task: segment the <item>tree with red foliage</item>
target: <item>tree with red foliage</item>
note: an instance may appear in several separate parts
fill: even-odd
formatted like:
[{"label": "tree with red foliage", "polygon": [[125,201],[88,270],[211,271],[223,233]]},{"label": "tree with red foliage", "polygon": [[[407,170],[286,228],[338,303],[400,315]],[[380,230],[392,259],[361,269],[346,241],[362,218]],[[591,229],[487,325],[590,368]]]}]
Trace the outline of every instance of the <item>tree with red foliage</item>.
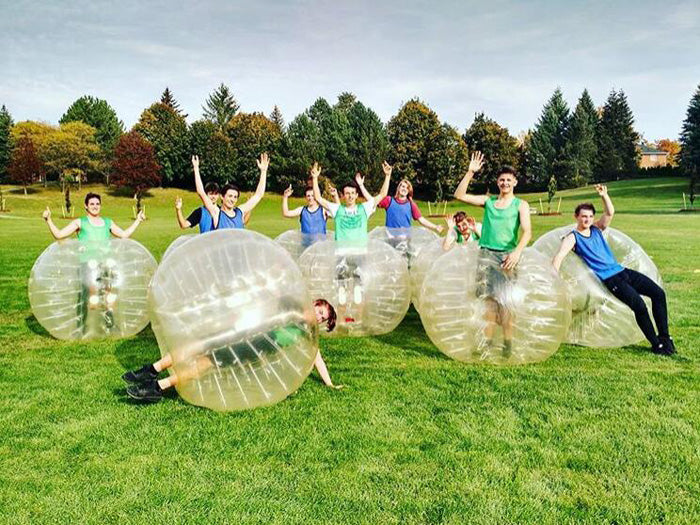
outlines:
[{"label": "tree with red foliage", "polygon": [[137,212],[141,210],[141,199],[145,191],[160,184],[161,180],[160,174],[161,168],[156,159],[154,147],[149,142],[136,132],[130,132],[120,137],[115,149],[115,155],[112,165],[112,182],[117,187],[130,188],[133,192],[136,200]]},{"label": "tree with red foliage", "polygon": [[37,154],[33,141],[28,136],[21,136],[13,149],[11,159],[8,168],[8,172],[12,180],[22,184],[24,188],[24,194],[27,195],[27,186],[33,183],[35,178],[41,180],[44,175],[44,167]]}]

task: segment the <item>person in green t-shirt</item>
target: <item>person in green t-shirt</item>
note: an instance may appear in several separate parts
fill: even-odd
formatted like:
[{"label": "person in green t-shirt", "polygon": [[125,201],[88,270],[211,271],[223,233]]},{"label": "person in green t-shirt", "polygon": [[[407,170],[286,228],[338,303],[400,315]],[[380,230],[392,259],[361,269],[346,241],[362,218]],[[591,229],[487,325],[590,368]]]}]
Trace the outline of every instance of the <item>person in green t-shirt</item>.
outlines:
[{"label": "person in green t-shirt", "polygon": [[125,230],[121,228],[111,219],[101,217],[101,195],[89,191],[84,200],[86,215],[72,221],[60,230],[52,221],[50,208],[47,206],[42,215],[48,226],[51,234],[57,240],[65,239],[77,232],[77,239],[85,245],[80,254],[80,279],[83,284],[78,300],[78,324],[83,333],[87,328],[86,322],[88,309],[98,309],[101,303],[104,308],[104,327],[110,331],[114,325],[114,310],[117,294],[112,293],[112,285],[115,280],[114,269],[104,263],[109,249],[109,241],[111,237],[126,238],[130,237],[145,218],[143,210],[139,212],[135,221]]},{"label": "person in green t-shirt", "polygon": [[[336,279],[340,282],[338,288],[338,302],[341,306],[347,304],[347,287],[352,286],[353,301],[357,305],[361,304],[363,292],[361,278],[357,269],[362,267],[368,241],[368,219],[376,210],[377,205],[388,194],[392,168],[385,160],[382,165],[384,180],[379,193],[373,197],[364,186],[364,176],[358,173],[355,177],[355,182],[349,182],[343,185],[341,190],[344,203],[340,204],[331,202],[323,198],[317,181],[322,169],[315,162],[311,170],[313,191],[316,200],[328,213],[334,220],[338,259]],[[362,204],[357,204],[358,188],[366,200]]]},{"label": "person in green t-shirt", "polygon": [[447,228],[447,234],[444,239],[442,246],[444,251],[449,251],[454,244],[471,243],[477,243],[480,237],[482,229],[482,223],[476,222],[474,218],[469,216],[463,211],[458,211],[452,216],[446,218]]},{"label": "person in green t-shirt", "polygon": [[[309,335],[300,323],[291,323],[248,338],[238,343],[209,351],[199,357],[187,376],[174,374],[158,380],[159,374],[173,366],[172,356],[168,354],[152,364],[148,364],[138,369],[124,373],[121,379],[130,384],[125,391],[131,398],[146,402],[156,402],[161,400],[165,390],[192,379],[215,367],[232,366],[237,363],[259,360],[258,352],[265,354],[273,354],[284,348],[292,345]],[[336,324],[336,313],[332,305],[324,299],[316,299],[313,304],[314,314],[313,319],[305,319],[304,324],[315,323],[321,325],[325,324],[328,332],[332,332]],[[340,389],[344,386],[333,384],[325,362],[319,350],[313,363],[325,386],[335,389]]]},{"label": "person in green t-shirt", "polygon": [[515,276],[515,271],[521,255],[531,238],[530,210],[527,202],[516,197],[513,192],[518,183],[515,169],[507,165],[501,168],[496,182],[499,190],[498,196],[467,194],[467,188],[475,173],[480,170],[484,162],[484,156],[478,151],[472,155],[468,170],[454,193],[455,198],[465,203],[485,208],[482,231],[479,241],[480,249],[479,267],[477,273],[478,286],[477,294],[485,299],[487,303],[485,338],[487,346],[491,347],[496,323],[502,327],[504,343],[502,348],[504,356],[511,356],[513,319],[510,311],[499,302],[499,298]]}]

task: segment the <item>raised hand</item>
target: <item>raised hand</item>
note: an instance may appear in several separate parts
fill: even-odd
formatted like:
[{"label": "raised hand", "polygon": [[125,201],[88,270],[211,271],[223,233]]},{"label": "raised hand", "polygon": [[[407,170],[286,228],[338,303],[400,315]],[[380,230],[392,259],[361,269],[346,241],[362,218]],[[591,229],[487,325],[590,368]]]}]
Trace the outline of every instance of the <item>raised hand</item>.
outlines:
[{"label": "raised hand", "polygon": [[385,160],[382,164],[382,168],[385,175],[386,176],[390,176],[392,172],[393,168],[391,165],[389,165]]},{"label": "raised hand", "polygon": [[361,186],[364,184],[365,177],[359,172],[358,171],[355,175],[355,180],[358,185]]},{"label": "raised hand", "polygon": [[607,194],[607,187],[606,185],[596,184],[595,187],[596,192],[602,197],[606,196]]},{"label": "raised hand", "polygon": [[44,220],[48,221],[51,217],[51,212],[48,206],[47,206],[45,210],[43,211],[42,216]]},{"label": "raised hand", "polygon": [[181,210],[182,208],[182,199],[178,196],[175,201],[175,207],[177,210]]},{"label": "raised hand", "polygon": [[453,230],[456,225],[456,223],[453,216],[451,215],[450,215],[445,219],[446,221],[446,223],[449,230]]},{"label": "raised hand", "polygon": [[194,155],[191,157],[191,161],[194,169],[197,170],[199,169],[199,159],[198,155]]},{"label": "raised hand", "polygon": [[468,227],[470,231],[475,232],[476,230],[476,223],[474,218],[472,217],[467,217],[467,221]]},{"label": "raised hand", "polygon": [[441,225],[437,225],[436,227],[436,231],[440,234],[444,231],[444,227]]},{"label": "raised hand", "polygon": [[136,220],[140,221],[138,222],[143,222],[145,219],[145,213],[143,209],[142,209],[138,212]]},{"label": "raised hand", "polygon": [[290,183],[289,187],[284,190],[283,195],[287,198],[291,196],[293,192],[292,186]]},{"label": "raised hand", "polygon": [[479,151],[477,151],[472,154],[468,169],[468,171],[475,173],[480,170],[483,165],[484,161],[484,155]]},{"label": "raised hand", "polygon": [[310,173],[313,179],[317,179],[319,176],[321,172],[321,168],[317,162],[314,162],[313,166],[311,168]]},{"label": "raised hand", "polygon": [[266,172],[269,166],[269,157],[268,153],[265,152],[260,155],[260,160],[256,159],[256,162],[258,167],[261,172]]}]

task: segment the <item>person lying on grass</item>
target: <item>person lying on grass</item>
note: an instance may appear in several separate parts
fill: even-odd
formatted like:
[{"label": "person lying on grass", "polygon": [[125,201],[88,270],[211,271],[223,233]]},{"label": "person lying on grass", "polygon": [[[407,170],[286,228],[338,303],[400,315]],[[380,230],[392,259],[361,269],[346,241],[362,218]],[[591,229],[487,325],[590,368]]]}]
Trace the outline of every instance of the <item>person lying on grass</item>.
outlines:
[{"label": "person lying on grass", "polygon": [[479,240],[482,229],[482,224],[478,222],[472,217],[468,216],[464,211],[458,211],[453,216],[445,218],[448,228],[447,233],[443,241],[443,250],[449,251],[454,244],[471,243],[475,243]]},{"label": "person lying on grass", "polygon": [[[147,402],[158,402],[163,396],[163,392],[168,389],[193,378],[173,375],[158,380],[158,375],[173,366],[172,356],[168,354],[152,364],[145,365],[137,370],[129,371],[121,376],[124,381],[132,384],[126,388],[127,395],[136,400]],[[214,351],[209,354],[201,356],[193,370],[193,374],[199,375],[215,366],[226,366],[232,364],[232,353],[229,346],[219,351]],[[335,328],[336,320],[336,313],[332,306],[325,299],[317,299],[314,303],[315,322],[319,324],[325,324],[329,333]],[[341,389],[344,385],[334,385],[322,356],[319,350],[315,358],[314,365],[325,385],[335,389]],[[283,347],[293,343],[288,334],[282,335],[283,330],[270,332],[271,337],[278,344]],[[241,344],[241,351],[250,352],[248,342]]]},{"label": "person lying on grass", "polygon": [[[595,221],[595,206],[591,203],[581,203],[575,209],[576,228],[563,238],[559,251],[553,258],[552,263],[557,272],[567,254],[573,250],[596,275],[610,292],[633,311],[638,325],[651,346],[651,352],[667,355],[675,353],[675,346],[668,330],[667,307],[665,291],[648,277],[636,271],[622,266],[618,263],[602,233],[612,222],[615,210],[606,186],[598,184],[595,188],[603,202],[603,216]],[[643,294],[652,300],[652,312],[658,331],[657,335],[642,297]]]}]

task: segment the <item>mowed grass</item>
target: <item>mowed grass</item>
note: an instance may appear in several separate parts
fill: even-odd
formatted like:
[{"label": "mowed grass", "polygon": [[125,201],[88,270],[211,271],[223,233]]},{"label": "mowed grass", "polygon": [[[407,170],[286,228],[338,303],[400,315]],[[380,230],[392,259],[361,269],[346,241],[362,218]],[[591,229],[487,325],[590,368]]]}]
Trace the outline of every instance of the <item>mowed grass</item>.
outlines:
[{"label": "mowed grass", "polygon": [[[669,299],[670,325],[679,352],[675,358],[654,356],[642,345],[610,350],[565,345],[545,363],[521,367],[468,366],[446,358],[430,343],[413,308],[396,332],[382,337],[325,339],[320,342],[334,380],[347,386],[339,392],[324,388],[314,373],[294,395],[273,407],[224,415],[185,404],[174,394],[156,405],[136,406],[124,397],[123,371],[160,357],[151,329],[127,340],[81,343],[56,341],[47,334],[30,314],[26,285],[33,262],[52,240],[39,214],[48,203],[59,216],[61,194],[53,188],[30,194],[6,193],[11,213],[0,214],[0,523],[453,523],[697,523],[700,519],[700,350],[698,283],[700,279],[700,215],[678,213],[687,182],[678,178],[610,183],[610,193],[619,212],[612,224],[637,240],[660,266]],[[184,196],[186,210],[198,205],[193,192],[154,189],[146,202],[149,219],[133,236],[159,257],[178,234],[172,203],[176,194]],[[563,216],[533,216],[534,237],[571,221],[573,206],[581,200],[599,201],[591,187],[561,193]],[[273,236],[298,224],[280,217],[280,196],[269,196],[255,211],[249,227]],[[124,227],[130,222],[132,199],[112,196],[102,188],[104,213]],[[371,227],[383,223],[383,210],[372,218]],[[81,204],[85,189],[73,199]],[[534,205],[538,195],[527,195]]]}]

